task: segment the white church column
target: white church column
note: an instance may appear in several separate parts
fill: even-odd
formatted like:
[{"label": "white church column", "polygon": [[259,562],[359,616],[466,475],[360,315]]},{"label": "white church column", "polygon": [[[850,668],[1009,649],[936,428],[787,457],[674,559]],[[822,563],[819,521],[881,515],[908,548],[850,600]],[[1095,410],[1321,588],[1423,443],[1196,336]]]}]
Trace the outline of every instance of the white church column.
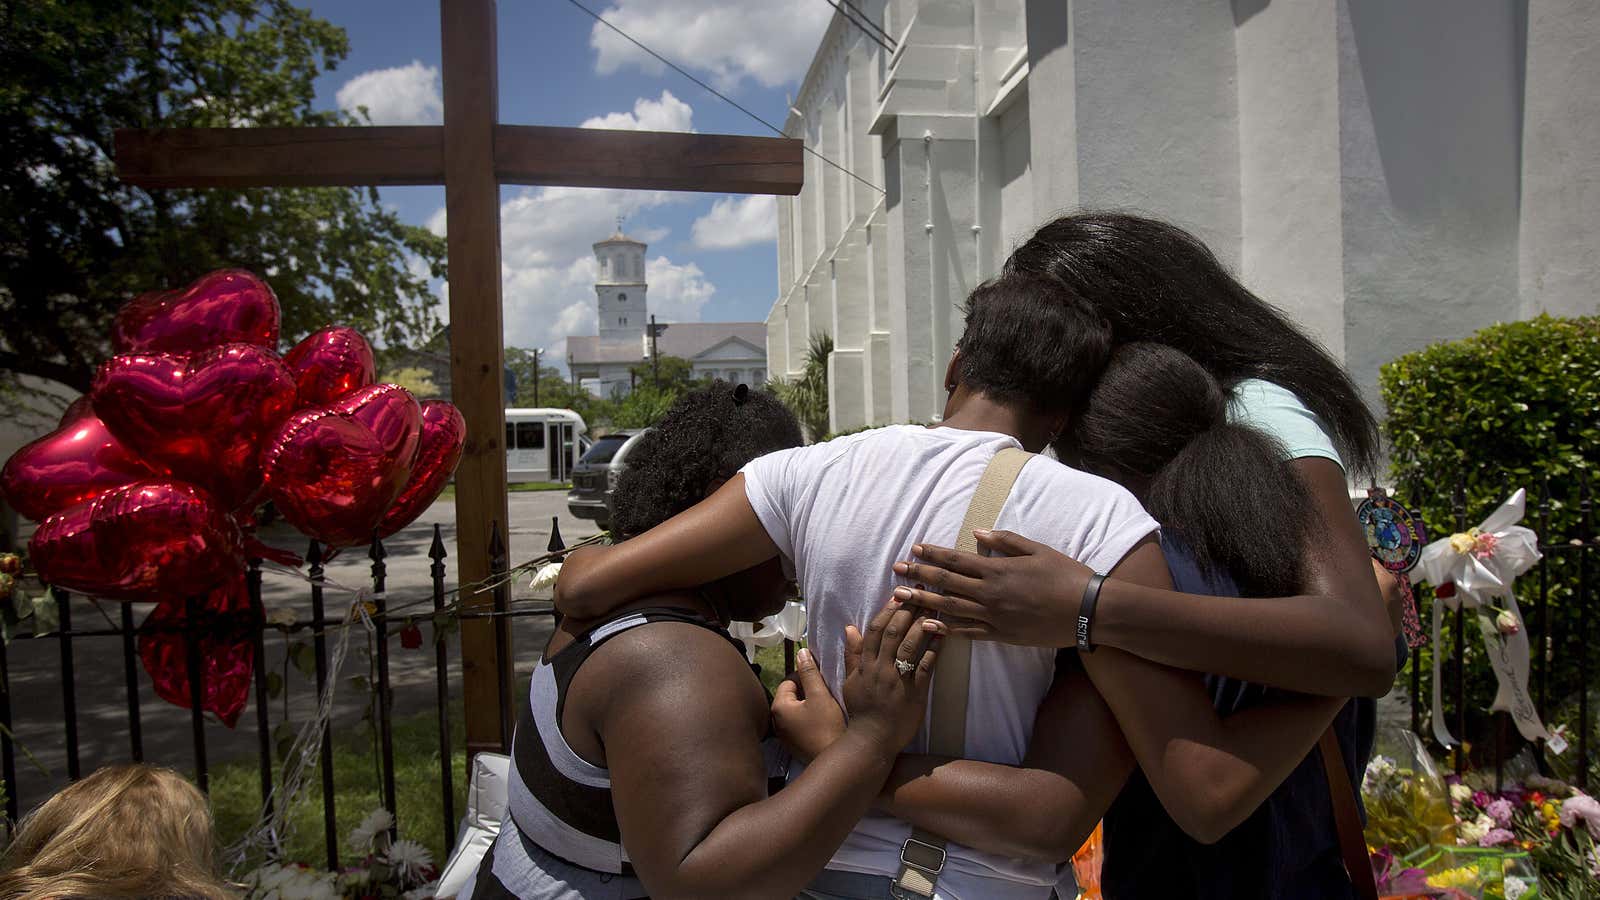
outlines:
[{"label": "white church column", "polygon": [[866,347],[865,373],[868,404],[867,420],[870,425],[881,425],[894,421],[891,366],[892,360],[889,305],[890,297],[888,280],[889,240],[885,211],[881,209],[874,214],[865,230],[869,260],[869,335]]},{"label": "white church column", "polygon": [[1543,0],[1528,7],[1526,75],[1521,164],[1520,285],[1523,315],[1593,315],[1600,309],[1600,185],[1600,11],[1591,0]]},{"label": "white church column", "polygon": [[850,229],[831,263],[831,332],[834,337],[835,349],[830,360],[829,376],[830,394],[830,428],[834,432],[857,429],[867,424],[865,353],[869,309],[868,287],[870,260],[868,256],[864,229]]},{"label": "white church column", "polygon": [[1524,37],[1517,4],[1416,0],[1400,5],[1384,0],[1343,0],[1339,16],[1342,188],[1346,363],[1368,400],[1376,407],[1378,366],[1394,357],[1438,340],[1459,338],[1492,323],[1517,317],[1522,54]]},{"label": "white church column", "polygon": [[1028,0],[1026,10],[1027,44],[1029,60],[1028,89],[1029,151],[1034,214],[1038,225],[1079,206],[1075,46],[1071,38],[1073,16],[1069,4],[1054,0]]},{"label": "white church column", "polygon": [[1238,82],[1239,151],[1242,246],[1240,273],[1246,285],[1294,319],[1341,360],[1344,354],[1345,322],[1341,217],[1338,27],[1338,0],[1266,3],[1261,1],[1235,3]]}]

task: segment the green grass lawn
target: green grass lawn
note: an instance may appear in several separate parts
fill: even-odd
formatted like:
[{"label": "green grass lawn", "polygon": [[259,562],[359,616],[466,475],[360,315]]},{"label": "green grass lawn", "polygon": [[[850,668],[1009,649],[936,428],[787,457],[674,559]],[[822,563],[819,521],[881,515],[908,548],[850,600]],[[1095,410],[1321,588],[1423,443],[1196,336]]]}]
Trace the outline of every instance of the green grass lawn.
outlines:
[{"label": "green grass lawn", "polygon": [[[535,481],[510,483],[507,487],[509,492],[531,492],[554,491],[566,491],[571,489],[571,484],[566,482]],[[454,498],[455,489],[453,482],[446,486],[438,498]]]},{"label": "green grass lawn", "polygon": [[[432,708],[392,719],[395,764],[397,819],[401,836],[424,843],[440,866],[446,859],[436,713]],[[364,731],[341,723],[334,740],[334,772],[337,837],[343,864],[354,864],[362,856],[346,845],[345,837],[371,811],[381,806],[382,791],[374,745]],[[252,757],[221,764],[211,769],[211,800],[221,845],[232,845],[254,822],[260,810],[260,784],[256,759]],[[321,867],[325,862],[320,772],[313,771],[308,786],[292,807],[285,859]],[[458,820],[465,810],[465,777],[464,720],[460,705],[451,708],[455,810]],[[763,681],[771,691],[784,676],[782,646],[758,649]],[[520,680],[518,697],[526,696],[527,680]]]}]

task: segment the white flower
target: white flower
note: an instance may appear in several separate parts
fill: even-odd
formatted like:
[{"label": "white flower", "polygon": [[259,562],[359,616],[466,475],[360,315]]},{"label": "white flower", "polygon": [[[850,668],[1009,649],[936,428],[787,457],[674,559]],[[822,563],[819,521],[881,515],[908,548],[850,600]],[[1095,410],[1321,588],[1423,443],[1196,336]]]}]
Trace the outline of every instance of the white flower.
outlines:
[{"label": "white flower", "polygon": [[386,862],[400,874],[402,882],[410,884],[422,881],[425,871],[432,867],[433,861],[430,851],[418,842],[407,839],[400,839],[391,844],[386,857]]},{"label": "white flower", "polygon": [[1450,786],[1449,791],[1451,800],[1456,803],[1462,803],[1471,799],[1473,793],[1470,787],[1464,784],[1457,783]]},{"label": "white flower", "polygon": [[1397,769],[1393,761],[1387,757],[1380,755],[1374,755],[1364,774],[1362,788],[1363,793],[1370,794],[1380,791],[1387,781],[1396,773]]},{"label": "white flower", "polygon": [[1476,845],[1494,826],[1493,820],[1485,814],[1480,813],[1474,821],[1461,823],[1458,835],[1460,842],[1464,845]]},{"label": "white flower", "polygon": [[553,588],[558,578],[562,565],[560,562],[547,564],[535,572],[530,582],[530,589],[534,591],[540,591]]},{"label": "white flower", "polygon": [[1503,885],[1503,889],[1506,900],[1519,900],[1529,891],[1529,885],[1522,879],[1512,875],[1505,875]]},{"label": "white flower", "polygon": [[247,891],[246,896],[254,900],[339,900],[339,892],[335,884],[335,876],[300,866],[291,866],[269,863],[250,873],[245,880]]},{"label": "white flower", "polygon": [[379,808],[369,813],[357,827],[350,832],[348,842],[351,847],[359,852],[372,851],[374,842],[380,834],[386,834],[395,822],[393,815],[386,809]]}]

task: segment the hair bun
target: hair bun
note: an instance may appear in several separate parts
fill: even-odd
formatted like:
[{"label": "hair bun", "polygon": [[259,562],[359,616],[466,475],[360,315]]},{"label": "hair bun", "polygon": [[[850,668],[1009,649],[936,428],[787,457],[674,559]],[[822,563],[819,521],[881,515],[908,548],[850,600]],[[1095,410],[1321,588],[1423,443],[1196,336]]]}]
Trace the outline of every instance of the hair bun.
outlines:
[{"label": "hair bun", "polygon": [[732,394],[735,405],[741,406],[749,400],[749,387],[743,383],[739,383],[733,390]]}]

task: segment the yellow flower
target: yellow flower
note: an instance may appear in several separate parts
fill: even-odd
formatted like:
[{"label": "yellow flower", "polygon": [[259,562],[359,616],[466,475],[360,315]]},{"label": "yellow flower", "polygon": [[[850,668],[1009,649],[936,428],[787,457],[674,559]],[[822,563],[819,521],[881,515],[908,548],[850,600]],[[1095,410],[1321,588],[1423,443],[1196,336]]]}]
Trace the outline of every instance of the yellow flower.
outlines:
[{"label": "yellow flower", "polygon": [[1475,866],[1463,866],[1443,871],[1428,878],[1430,886],[1441,888],[1457,888],[1476,887],[1479,882],[1479,874]]},{"label": "yellow flower", "polygon": [[1472,552],[1477,544],[1477,529],[1473,528],[1467,532],[1455,533],[1449,539],[1451,549],[1456,553],[1464,555]]}]

